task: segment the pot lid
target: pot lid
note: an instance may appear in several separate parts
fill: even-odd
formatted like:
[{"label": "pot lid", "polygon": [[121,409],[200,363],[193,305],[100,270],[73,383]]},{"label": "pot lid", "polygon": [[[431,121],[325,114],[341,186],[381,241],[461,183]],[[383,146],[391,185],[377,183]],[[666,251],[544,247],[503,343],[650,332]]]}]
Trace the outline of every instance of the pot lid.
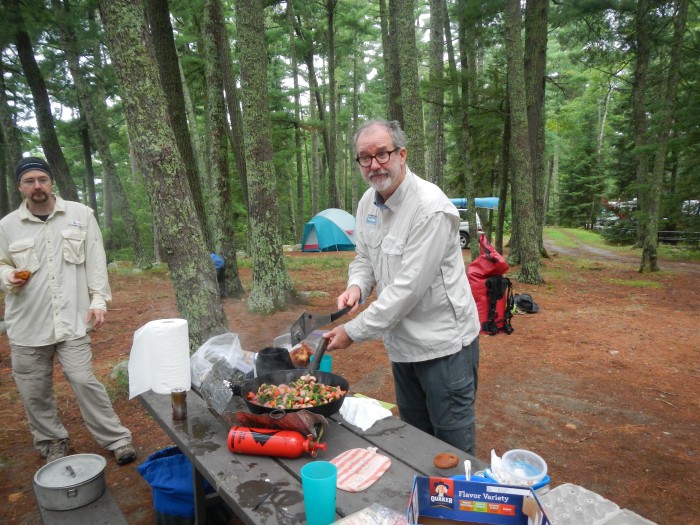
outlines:
[{"label": "pot lid", "polygon": [[41,468],[35,473],[34,481],[37,485],[49,488],[63,488],[82,484],[94,478],[103,472],[106,466],[106,460],[102,456],[95,454],[73,454],[51,462]]}]

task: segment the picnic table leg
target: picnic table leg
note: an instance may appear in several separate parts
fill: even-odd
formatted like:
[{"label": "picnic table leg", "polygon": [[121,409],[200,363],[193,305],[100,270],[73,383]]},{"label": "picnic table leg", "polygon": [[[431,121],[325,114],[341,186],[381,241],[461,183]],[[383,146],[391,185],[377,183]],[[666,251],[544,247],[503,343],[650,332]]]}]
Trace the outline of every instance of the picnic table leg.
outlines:
[{"label": "picnic table leg", "polygon": [[207,521],[207,504],[205,490],[205,479],[193,464],[193,478],[194,496],[195,518],[195,523],[198,525],[204,525]]}]

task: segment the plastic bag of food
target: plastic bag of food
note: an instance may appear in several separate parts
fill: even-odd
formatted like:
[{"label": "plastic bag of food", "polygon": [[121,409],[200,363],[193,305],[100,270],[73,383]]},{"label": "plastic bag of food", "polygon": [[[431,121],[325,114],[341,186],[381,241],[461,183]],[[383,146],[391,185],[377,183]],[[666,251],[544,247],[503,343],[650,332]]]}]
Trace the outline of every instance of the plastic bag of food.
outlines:
[{"label": "plastic bag of food", "polygon": [[206,341],[190,358],[191,378],[192,385],[199,388],[212,368],[218,361],[223,360],[234,369],[239,371],[244,375],[252,371],[253,367],[253,358],[252,353],[242,350],[237,333],[227,333],[215,336]]}]

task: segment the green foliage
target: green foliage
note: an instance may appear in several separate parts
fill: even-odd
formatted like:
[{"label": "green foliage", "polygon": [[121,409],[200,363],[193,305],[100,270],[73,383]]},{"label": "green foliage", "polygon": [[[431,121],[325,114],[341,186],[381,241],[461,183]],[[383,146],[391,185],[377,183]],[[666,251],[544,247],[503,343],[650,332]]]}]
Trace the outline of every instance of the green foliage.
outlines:
[{"label": "green foliage", "polygon": [[[594,221],[600,199],[629,200],[641,192],[636,180],[636,154],[643,151],[653,159],[660,101],[664,92],[675,2],[659,1],[649,15],[652,39],[649,71],[647,148],[640,150],[635,146],[630,99],[634,79],[637,3],[617,0],[583,0],[551,3],[546,90],[548,160],[557,154],[558,174],[551,187],[547,223],[576,227]],[[274,183],[282,244],[299,243],[301,232],[294,230],[293,221],[304,223],[328,204],[328,169],[322,140],[320,146],[323,168],[317,211],[311,208],[311,131],[325,124],[310,116],[309,72],[304,58],[312,53],[320,94],[326,113],[329,89],[327,21],[324,3],[295,1],[295,37],[301,97],[300,122],[295,122],[290,35],[285,3],[265,2],[265,51]],[[472,141],[468,152],[461,151],[454,138],[463,125],[458,118],[459,87],[447,73],[444,82],[446,155],[444,190],[449,196],[463,196],[462,163],[467,157],[475,177],[475,194],[481,196],[496,194],[502,174],[506,76],[503,40],[503,2],[448,2],[452,41],[456,46],[459,8],[464,7],[464,20],[475,65],[474,71],[458,70],[470,80],[469,122]],[[360,177],[347,149],[354,129],[353,100],[357,94],[359,120],[385,116],[385,75],[378,1],[346,0],[335,4],[335,73],[337,98],[337,181],[342,207],[352,213],[352,181]],[[673,129],[669,140],[660,211],[663,229],[700,231],[700,216],[681,213],[684,201],[698,198],[700,183],[700,130],[696,119],[700,111],[700,62],[697,57],[700,34],[700,15],[694,3],[690,10]],[[78,100],[58,34],[58,19],[50,2],[24,0],[20,8],[53,104],[56,128],[64,154],[83,201],[87,200]],[[110,146],[145,245],[153,246],[152,214],[142,179],[132,172],[127,131],[113,67],[103,53],[105,40],[92,0],[72,0],[69,7],[80,28],[78,45],[85,74],[100,79],[109,111]],[[190,126],[192,138],[204,144],[207,95],[201,46],[204,0],[170,0],[169,4],[181,66],[195,114]],[[0,33],[4,89],[10,102],[9,111],[21,128],[24,154],[41,153],[41,143],[34,119],[33,101],[13,44],[12,17],[0,17]],[[117,213],[109,229],[105,229],[105,200],[101,159],[93,150],[98,218],[109,246],[109,260],[133,258],[130,240]],[[229,158],[236,248],[249,251],[249,216],[230,147]],[[416,24],[421,97],[425,100],[432,86],[427,78],[429,2],[418,2]],[[221,2],[233,51],[233,73],[240,78],[235,2]],[[301,128],[303,209],[297,210],[297,178],[295,130]],[[610,243],[622,243],[622,226],[605,231]],[[603,126],[604,105],[609,88],[612,92]],[[213,191],[203,173],[203,191]],[[507,206],[507,224],[512,220]]]}]

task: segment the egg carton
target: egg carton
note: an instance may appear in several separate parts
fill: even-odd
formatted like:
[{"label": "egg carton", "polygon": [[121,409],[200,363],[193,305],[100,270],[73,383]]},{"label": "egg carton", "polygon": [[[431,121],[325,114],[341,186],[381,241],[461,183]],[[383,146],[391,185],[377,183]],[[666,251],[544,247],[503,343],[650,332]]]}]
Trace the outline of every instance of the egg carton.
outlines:
[{"label": "egg carton", "polygon": [[621,509],[618,505],[594,492],[579,486],[571,484],[563,484],[551,490],[539,498],[551,525],[655,525],[654,523],[626,509]]}]

